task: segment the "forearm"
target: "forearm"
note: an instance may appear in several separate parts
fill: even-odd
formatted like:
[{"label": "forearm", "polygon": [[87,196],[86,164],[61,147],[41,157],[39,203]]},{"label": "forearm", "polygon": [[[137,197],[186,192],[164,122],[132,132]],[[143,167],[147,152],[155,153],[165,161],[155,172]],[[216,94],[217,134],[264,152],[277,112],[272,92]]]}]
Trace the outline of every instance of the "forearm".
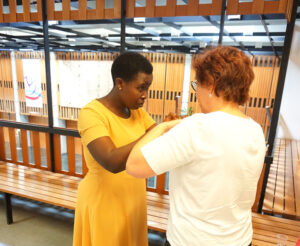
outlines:
[{"label": "forearm", "polygon": [[126,167],[126,162],[130,153],[130,152],[138,140],[135,141],[125,146],[118,148],[113,149],[109,154],[107,160],[101,163],[102,166],[107,170],[113,173],[118,173],[124,171]]},{"label": "forearm", "polygon": [[170,129],[180,122],[180,120],[171,122],[165,123],[163,123],[157,126],[149,132],[133,147],[132,151],[131,151],[126,164],[126,169],[127,173],[137,178],[145,178],[156,175],[155,173],[149,165],[143,155],[141,150],[143,146],[144,146],[162,135]]}]

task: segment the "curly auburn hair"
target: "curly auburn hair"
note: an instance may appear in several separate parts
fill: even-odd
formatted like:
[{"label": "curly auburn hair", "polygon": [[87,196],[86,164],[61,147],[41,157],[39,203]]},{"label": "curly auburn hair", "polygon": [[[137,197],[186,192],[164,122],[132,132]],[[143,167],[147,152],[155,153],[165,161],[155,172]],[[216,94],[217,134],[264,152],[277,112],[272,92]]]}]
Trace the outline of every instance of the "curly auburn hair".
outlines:
[{"label": "curly auburn hair", "polygon": [[218,47],[206,50],[195,62],[193,66],[196,72],[196,78],[199,84],[203,86],[211,86],[214,88],[214,92],[218,97],[220,96],[227,101],[238,103],[240,105],[246,103],[249,97],[249,92],[250,86],[254,79],[254,72],[253,72],[250,60],[243,52],[233,47],[228,47],[220,46]]}]

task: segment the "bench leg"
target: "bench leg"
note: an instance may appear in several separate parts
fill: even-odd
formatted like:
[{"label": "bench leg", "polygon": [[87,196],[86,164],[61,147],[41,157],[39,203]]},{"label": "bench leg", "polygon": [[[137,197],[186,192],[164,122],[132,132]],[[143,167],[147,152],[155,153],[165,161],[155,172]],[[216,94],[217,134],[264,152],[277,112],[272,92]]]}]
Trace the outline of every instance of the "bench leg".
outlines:
[{"label": "bench leg", "polygon": [[12,210],[11,201],[11,194],[5,193],[5,200],[6,212],[7,220],[7,224],[12,224],[13,222]]}]

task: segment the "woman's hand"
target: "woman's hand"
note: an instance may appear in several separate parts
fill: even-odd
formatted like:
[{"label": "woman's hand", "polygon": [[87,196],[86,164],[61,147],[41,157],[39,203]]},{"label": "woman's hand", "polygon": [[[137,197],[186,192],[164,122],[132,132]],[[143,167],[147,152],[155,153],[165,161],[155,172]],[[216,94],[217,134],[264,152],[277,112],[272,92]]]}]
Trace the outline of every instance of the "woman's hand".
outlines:
[{"label": "woman's hand", "polygon": [[164,129],[164,133],[168,131],[172,128],[178,124],[183,120],[181,119],[176,119],[178,120],[173,120],[161,123],[159,126],[160,126]]}]

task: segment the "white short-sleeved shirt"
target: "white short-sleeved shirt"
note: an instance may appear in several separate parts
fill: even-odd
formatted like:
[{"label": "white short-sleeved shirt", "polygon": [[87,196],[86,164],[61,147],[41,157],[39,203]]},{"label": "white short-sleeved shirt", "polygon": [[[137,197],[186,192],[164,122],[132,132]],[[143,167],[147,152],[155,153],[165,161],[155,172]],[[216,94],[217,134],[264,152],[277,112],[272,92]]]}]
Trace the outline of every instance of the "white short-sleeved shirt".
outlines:
[{"label": "white short-sleeved shirt", "polygon": [[263,165],[266,148],[264,136],[261,127],[255,121],[218,111],[206,114],[196,114],[183,120],[182,122],[162,136],[156,139],[142,148],[142,152],[146,160],[156,174],[160,174],[170,170],[169,184],[170,204],[170,211],[168,224],[167,237],[172,246],[214,246],[221,245],[240,246],[249,245],[252,239],[251,208],[255,199],[257,184]]}]

